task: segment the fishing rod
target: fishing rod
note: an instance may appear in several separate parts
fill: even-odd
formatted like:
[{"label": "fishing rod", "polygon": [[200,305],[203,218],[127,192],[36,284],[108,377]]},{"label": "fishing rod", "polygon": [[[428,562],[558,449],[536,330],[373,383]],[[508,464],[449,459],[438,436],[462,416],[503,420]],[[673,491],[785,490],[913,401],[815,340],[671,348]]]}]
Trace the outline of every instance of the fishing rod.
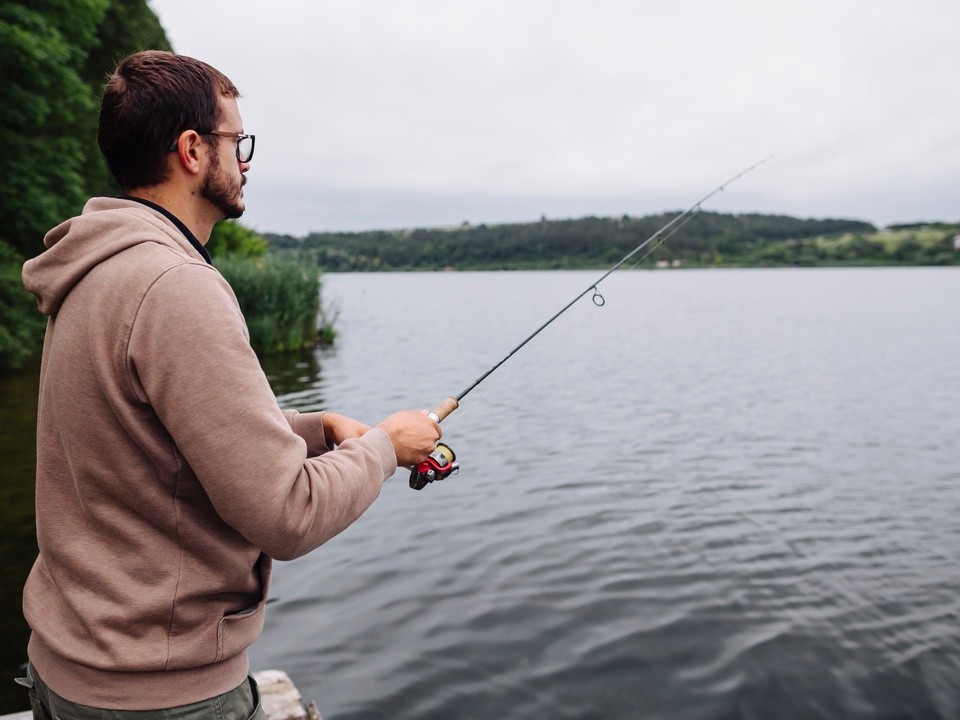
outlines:
[{"label": "fishing rod", "polygon": [[[438,424],[459,407],[460,401],[521,349],[587,294],[593,292],[592,301],[598,306],[605,305],[605,300],[597,288],[604,280],[627,263],[651,243],[656,243],[637,263],[644,259],[661,246],[700,211],[703,204],[737,180],[768,161],[773,156],[768,156],[743,170],[712,190],[687,209],[681,212],[640,243],[558,311],[455,397],[449,397],[427,415]],[[438,443],[434,452],[425,460],[411,470],[410,487],[419,490],[435,480],[440,480],[460,470],[454,452],[445,443]]]}]

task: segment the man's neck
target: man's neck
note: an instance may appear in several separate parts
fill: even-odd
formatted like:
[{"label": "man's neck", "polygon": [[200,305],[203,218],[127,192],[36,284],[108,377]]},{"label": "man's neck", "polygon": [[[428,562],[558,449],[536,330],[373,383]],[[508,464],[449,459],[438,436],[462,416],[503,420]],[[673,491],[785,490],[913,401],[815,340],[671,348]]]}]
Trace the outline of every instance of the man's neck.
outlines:
[{"label": "man's neck", "polygon": [[202,245],[206,245],[209,240],[213,227],[217,219],[207,216],[203,211],[202,204],[197,202],[196,194],[191,193],[190,197],[184,197],[182,193],[170,192],[163,185],[149,188],[143,188],[126,191],[125,195],[150,201],[162,207],[180,219]]}]

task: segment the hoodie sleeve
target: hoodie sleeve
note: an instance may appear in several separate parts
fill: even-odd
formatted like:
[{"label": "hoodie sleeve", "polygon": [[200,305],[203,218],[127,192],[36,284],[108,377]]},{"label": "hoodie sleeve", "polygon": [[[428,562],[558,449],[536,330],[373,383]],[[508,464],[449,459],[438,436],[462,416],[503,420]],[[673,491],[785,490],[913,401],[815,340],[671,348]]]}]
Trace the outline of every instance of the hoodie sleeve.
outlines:
[{"label": "hoodie sleeve", "polygon": [[396,471],[396,457],[388,435],[377,427],[327,453],[320,413],[282,412],[249,344],[244,320],[229,285],[213,267],[186,262],[165,272],[145,294],[131,331],[127,357],[133,392],[152,407],[220,515],[231,526],[270,556],[282,560],[304,555],[353,523],[378,495],[384,481]]}]

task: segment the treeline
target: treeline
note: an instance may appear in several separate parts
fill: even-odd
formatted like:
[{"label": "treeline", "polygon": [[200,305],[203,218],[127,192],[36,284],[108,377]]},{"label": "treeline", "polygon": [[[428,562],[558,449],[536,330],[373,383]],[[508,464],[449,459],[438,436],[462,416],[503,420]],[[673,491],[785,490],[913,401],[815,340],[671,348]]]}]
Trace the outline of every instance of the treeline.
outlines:
[{"label": "treeline", "polygon": [[[636,217],[602,218],[595,217],[495,225],[463,225],[451,228],[335,233],[313,233],[301,238],[284,235],[265,235],[272,249],[296,255],[329,271],[476,269],[540,269],[601,267],[613,264],[675,217],[677,212]],[[684,223],[650,259],[675,266],[753,266],[886,263],[945,264],[956,262],[951,226],[944,226],[932,239],[928,228],[907,228],[894,236],[882,233],[871,223],[840,219],[804,219],[780,215],[699,212]]]}]

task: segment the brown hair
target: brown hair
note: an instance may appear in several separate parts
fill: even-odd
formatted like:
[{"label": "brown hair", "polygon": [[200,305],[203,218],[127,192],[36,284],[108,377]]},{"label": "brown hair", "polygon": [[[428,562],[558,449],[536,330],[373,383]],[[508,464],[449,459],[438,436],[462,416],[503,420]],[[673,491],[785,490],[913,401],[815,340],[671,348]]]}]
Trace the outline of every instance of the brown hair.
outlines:
[{"label": "brown hair", "polygon": [[202,134],[215,130],[220,118],[219,98],[239,98],[239,91],[225,75],[208,64],[190,57],[163,51],[148,50],[132,54],[122,61],[109,77],[105,86],[101,106],[98,131],[98,144],[117,183],[125,190],[154,186],[164,181],[168,175],[167,163],[168,149],[184,130],[193,129]]}]

